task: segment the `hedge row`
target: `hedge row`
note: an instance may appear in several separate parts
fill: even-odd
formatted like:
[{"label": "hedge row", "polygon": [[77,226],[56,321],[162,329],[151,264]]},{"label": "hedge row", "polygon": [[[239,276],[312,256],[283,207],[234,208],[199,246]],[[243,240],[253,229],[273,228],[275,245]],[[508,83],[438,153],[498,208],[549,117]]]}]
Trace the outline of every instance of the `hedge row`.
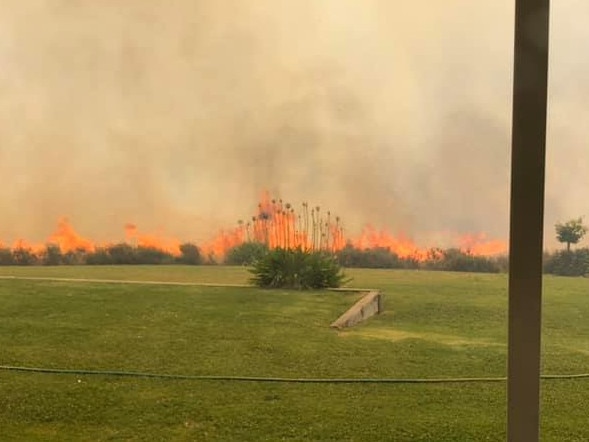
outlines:
[{"label": "hedge row", "polygon": [[[195,265],[206,264],[251,265],[268,254],[268,248],[263,244],[256,242],[246,242],[229,250],[221,263],[212,256],[205,257],[196,245],[187,243],[180,246],[180,254],[176,255],[151,247],[133,246],[123,243],[97,249],[93,251],[78,250],[64,253],[55,245],[49,245],[43,250],[37,253],[25,248],[0,248],[0,265],[106,265],[129,264],[182,264]],[[338,264],[346,268],[418,269],[431,270],[495,273],[508,271],[508,258],[504,256],[477,256],[465,251],[453,248],[447,249],[431,249],[425,259],[418,259],[410,257],[401,257],[386,248],[359,249],[349,245],[334,254]],[[544,273],[566,276],[589,276],[589,247],[544,254]]]},{"label": "hedge row", "polygon": [[79,250],[66,252],[62,252],[58,246],[50,245],[38,253],[26,248],[0,248],[0,265],[100,265],[139,264],[183,264],[196,265],[205,263],[200,251],[196,245],[187,243],[180,246],[180,255],[176,256],[156,248],[139,246],[135,247],[125,243],[99,248],[93,251]]}]

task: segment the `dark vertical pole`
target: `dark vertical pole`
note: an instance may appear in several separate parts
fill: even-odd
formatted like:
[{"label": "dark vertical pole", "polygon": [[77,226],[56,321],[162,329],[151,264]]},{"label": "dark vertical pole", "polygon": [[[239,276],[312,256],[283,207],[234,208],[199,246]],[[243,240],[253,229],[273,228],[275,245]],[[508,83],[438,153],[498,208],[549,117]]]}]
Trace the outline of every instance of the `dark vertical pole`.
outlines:
[{"label": "dark vertical pole", "polygon": [[537,442],[539,437],[540,359],[541,322],[543,230],[548,62],[549,0],[516,0],[512,143],[509,287],[508,388],[508,440],[512,442]]}]

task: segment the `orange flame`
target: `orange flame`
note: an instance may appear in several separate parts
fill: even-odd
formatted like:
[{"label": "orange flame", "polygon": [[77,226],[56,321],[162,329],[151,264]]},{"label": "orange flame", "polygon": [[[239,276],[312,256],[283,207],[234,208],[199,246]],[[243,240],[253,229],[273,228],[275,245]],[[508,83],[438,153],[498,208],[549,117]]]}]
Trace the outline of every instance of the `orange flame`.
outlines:
[{"label": "orange flame", "polygon": [[230,249],[245,242],[244,230],[242,226],[228,231],[221,231],[215,238],[204,245],[201,249],[205,256],[210,256],[214,259],[222,259]]},{"label": "orange flame", "polygon": [[[200,248],[204,254],[221,261],[230,249],[249,241],[264,243],[270,248],[292,248],[301,247],[305,249],[336,251],[343,249],[348,243],[357,249],[386,248],[402,258],[410,258],[423,261],[435,255],[435,249],[419,247],[411,238],[403,234],[395,235],[385,230],[379,230],[368,224],[357,237],[345,238],[340,218],[307,203],[303,203],[299,210],[281,200],[271,199],[269,192],[264,192],[257,208],[257,213],[246,221],[239,221],[238,226],[232,229],[223,230],[215,237]],[[124,227],[126,241],[134,246],[155,248],[175,256],[181,255],[180,247],[182,243],[179,239],[165,236],[161,232],[152,234],[140,233],[135,224],[127,223]],[[64,217],[59,219],[55,232],[49,236],[46,243],[57,245],[63,253],[80,250],[91,252],[96,251],[97,244],[77,233],[67,219]],[[454,242],[463,251],[471,254],[488,256],[507,253],[508,247],[505,241],[489,239],[484,233],[455,236]],[[43,253],[45,246],[31,244],[21,239],[14,243],[12,249],[28,249],[35,253]]]},{"label": "orange flame", "polygon": [[[365,227],[361,234],[356,238],[352,238],[349,242],[355,247],[360,249],[375,248],[386,248],[397,255],[402,258],[411,258],[420,261],[424,261],[433,257],[440,252],[431,247],[427,248],[421,248],[412,240],[402,234],[396,236],[386,231],[382,230],[378,231],[370,225]],[[476,256],[490,256],[503,254],[507,253],[508,247],[505,241],[488,239],[484,233],[477,234],[468,234],[456,237],[455,242],[461,251]]]},{"label": "orange flame", "polygon": [[45,249],[46,248],[42,245],[32,244],[23,239],[18,239],[13,243],[12,250],[29,250],[34,253],[38,254],[42,253]]},{"label": "orange flame", "polygon": [[474,255],[488,256],[506,254],[508,250],[508,244],[504,241],[488,239],[486,234],[482,233],[477,234],[468,234],[459,238],[459,246],[461,250],[466,251]]},{"label": "orange flame", "polygon": [[[421,248],[411,239],[403,234],[395,235],[385,230],[379,230],[368,224],[357,237],[345,238],[338,216],[333,218],[329,212],[324,216],[318,207],[310,208],[307,203],[303,203],[301,213],[296,212],[291,205],[280,200],[270,199],[269,193],[264,192],[258,205],[258,213],[247,222],[240,221],[238,227],[233,230],[219,232],[217,237],[203,248],[213,253],[216,258],[222,258],[228,250],[248,240],[267,244],[269,248],[294,248],[299,247],[335,251],[342,250],[348,243],[357,249],[386,248],[400,257],[424,261],[432,257],[435,252],[433,248]],[[454,238],[462,252],[484,256],[503,254],[507,252],[507,245],[505,241],[487,239],[486,234],[468,234]]]},{"label": "orange flame", "polygon": [[72,227],[67,218],[63,217],[58,220],[57,230],[48,238],[47,243],[57,245],[63,253],[72,252],[78,250],[82,250],[92,252],[96,248],[93,242],[79,235]]},{"label": "orange flame", "polygon": [[373,226],[368,225],[363,230],[359,237],[349,240],[354,247],[359,249],[382,248],[386,248],[397,255],[402,258],[413,258],[421,261],[427,259],[428,255],[428,251],[419,248],[412,240],[401,234],[396,237],[390,233],[383,230],[377,231]]},{"label": "orange flame", "polygon": [[167,237],[160,233],[154,234],[143,234],[139,233],[136,224],[128,223],[124,225],[126,240],[133,245],[141,247],[153,248],[170,254],[174,256],[179,256],[181,253],[180,249],[181,241],[175,238]]}]

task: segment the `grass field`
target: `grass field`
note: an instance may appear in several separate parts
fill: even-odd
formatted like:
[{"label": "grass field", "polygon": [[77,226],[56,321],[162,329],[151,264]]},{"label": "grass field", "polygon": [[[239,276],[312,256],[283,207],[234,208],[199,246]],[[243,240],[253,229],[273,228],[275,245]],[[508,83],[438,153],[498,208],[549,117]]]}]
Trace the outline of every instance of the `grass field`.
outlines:
[{"label": "grass field", "polygon": [[[349,270],[353,286],[383,289],[386,312],[355,328],[340,333],[327,326],[360,296],[356,293],[267,291],[250,288],[237,288],[8,279],[0,279],[0,365],[95,370],[121,370],[171,374],[324,378],[418,378],[506,376],[506,275],[459,274],[410,271]],[[505,439],[505,383],[452,384],[299,384],[157,379],[0,371],[0,440],[47,441],[167,440],[202,441],[324,440],[329,441],[492,441]],[[551,277],[545,281],[543,371],[548,374],[589,373],[589,280]],[[242,268],[212,267],[138,267],[70,267],[0,268],[0,276],[79,278],[144,281],[169,281],[243,284],[249,274]],[[542,381],[542,441],[589,441],[586,408],[589,403],[589,379]]]}]

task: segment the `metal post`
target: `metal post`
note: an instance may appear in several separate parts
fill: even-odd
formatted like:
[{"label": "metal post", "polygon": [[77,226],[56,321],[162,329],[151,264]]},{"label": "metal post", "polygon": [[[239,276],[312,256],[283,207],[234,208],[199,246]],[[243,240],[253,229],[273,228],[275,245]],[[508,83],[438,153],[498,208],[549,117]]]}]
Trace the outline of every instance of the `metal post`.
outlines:
[{"label": "metal post", "polygon": [[540,361],[544,195],[548,64],[549,0],[516,0],[512,142],[509,289],[508,387],[508,440],[512,442],[537,442],[539,438]]}]

